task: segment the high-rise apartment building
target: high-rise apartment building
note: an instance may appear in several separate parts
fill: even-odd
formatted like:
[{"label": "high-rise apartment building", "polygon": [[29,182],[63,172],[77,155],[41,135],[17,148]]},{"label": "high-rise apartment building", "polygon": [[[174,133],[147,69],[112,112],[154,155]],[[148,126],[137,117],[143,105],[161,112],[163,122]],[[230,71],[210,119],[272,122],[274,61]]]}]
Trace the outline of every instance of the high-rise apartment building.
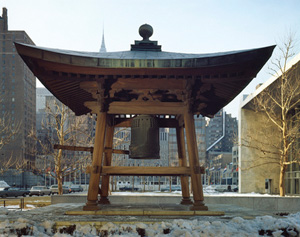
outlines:
[{"label": "high-rise apartment building", "polygon": [[[206,153],[205,132],[206,126],[205,128],[206,122],[206,121],[204,117],[200,115],[201,116],[194,116],[195,123],[195,127],[197,143],[198,155],[200,164],[203,165],[206,163],[206,157],[205,159]],[[176,133],[176,129],[174,128],[170,128],[169,130],[169,134],[168,138],[169,142],[169,153],[170,165],[173,166],[177,166],[179,165],[177,145]],[[188,158],[188,153],[187,155],[187,160]],[[187,148],[186,151],[187,153]]]},{"label": "high-rise apartment building", "polygon": [[35,155],[34,154],[36,142],[28,136],[31,130],[35,131],[36,121],[36,80],[34,76],[22,60],[15,49],[14,42],[30,44],[34,45],[33,41],[30,38],[25,31],[20,30],[16,31],[8,30],[8,20],[7,9],[3,7],[0,19],[0,83],[1,87],[0,96],[1,100],[0,105],[0,114],[2,118],[7,115],[10,119],[10,125],[15,126],[21,124],[19,133],[15,136],[13,141],[3,147],[0,152],[1,154],[1,160],[5,160],[6,158],[10,157],[23,163],[29,168],[34,162]]},{"label": "high-rise apartment building", "polygon": [[45,109],[46,103],[46,96],[52,96],[51,92],[45,88],[43,87],[39,88],[36,88],[36,112],[40,112],[38,111],[41,110]]},{"label": "high-rise apartment building", "polygon": [[222,109],[211,119],[210,120],[207,127],[206,128],[206,143],[207,147],[206,151],[209,152],[232,152],[232,148],[234,145],[238,132],[238,125],[237,120],[236,118],[232,118],[230,114],[226,114],[226,112]]},{"label": "high-rise apartment building", "polygon": [[[209,170],[208,176],[209,182],[213,184],[219,184],[223,183],[228,184],[232,184],[232,180],[229,182],[225,181],[232,178],[233,166],[232,162],[233,158],[232,148],[234,147],[238,132],[238,126],[237,119],[233,118],[222,109],[213,117],[215,118],[210,119],[206,128],[206,143],[207,147],[206,151]],[[237,179],[234,181],[237,182]]]}]

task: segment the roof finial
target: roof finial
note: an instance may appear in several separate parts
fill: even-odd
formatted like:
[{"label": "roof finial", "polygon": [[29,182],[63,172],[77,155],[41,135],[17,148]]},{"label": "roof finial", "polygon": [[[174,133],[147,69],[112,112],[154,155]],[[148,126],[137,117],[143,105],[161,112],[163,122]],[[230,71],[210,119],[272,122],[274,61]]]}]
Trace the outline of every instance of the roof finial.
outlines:
[{"label": "roof finial", "polygon": [[157,41],[153,41],[149,39],[152,35],[153,33],[153,29],[151,25],[147,24],[144,24],[140,26],[139,31],[140,36],[144,39],[140,41],[136,40],[134,45],[131,45],[131,51],[161,51],[161,46],[157,44]]},{"label": "roof finial", "polygon": [[143,25],[141,25],[139,29],[139,33],[140,35],[143,39],[143,41],[149,41],[149,39],[152,35],[153,33],[153,29],[151,25],[145,24]]}]

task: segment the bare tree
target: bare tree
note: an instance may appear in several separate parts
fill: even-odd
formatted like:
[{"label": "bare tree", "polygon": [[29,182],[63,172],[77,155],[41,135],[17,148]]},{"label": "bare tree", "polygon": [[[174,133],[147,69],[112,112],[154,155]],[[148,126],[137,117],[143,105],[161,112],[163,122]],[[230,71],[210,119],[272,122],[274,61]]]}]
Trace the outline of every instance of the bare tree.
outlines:
[{"label": "bare tree", "polygon": [[[21,126],[21,122],[16,121],[9,112],[5,111],[7,112],[2,113],[0,119],[0,151],[7,145],[8,145],[15,140],[18,135],[19,135]],[[15,158],[13,153],[9,155],[11,156],[1,157],[1,164],[0,173],[4,173],[6,171],[11,168],[19,168],[23,162],[16,157]],[[5,93],[0,95],[0,105],[8,106],[10,104],[8,100],[9,97]]]},{"label": "bare tree", "polygon": [[43,139],[38,138],[33,131],[30,135],[36,139],[41,149],[43,154],[52,156],[55,168],[55,173],[48,172],[57,179],[58,189],[59,194],[63,193],[62,185],[64,176],[71,174],[72,172],[76,172],[78,166],[87,164],[86,159],[90,159],[90,155],[83,155],[77,159],[74,159],[74,151],[65,151],[62,149],[53,149],[55,144],[63,146],[65,145],[74,146],[83,144],[86,146],[93,143],[92,132],[88,133],[86,126],[83,126],[86,118],[82,117],[75,117],[74,113],[67,107],[55,99],[54,99],[46,104],[46,121],[43,121],[42,127],[45,131],[45,135]]},{"label": "bare tree", "polygon": [[288,62],[294,55],[295,42],[294,37],[291,33],[284,42],[282,46],[278,46],[279,56],[271,62],[272,64],[271,70],[273,75],[277,79],[254,98],[252,105],[252,109],[258,113],[263,114],[264,119],[260,121],[261,125],[261,129],[257,131],[248,131],[246,136],[242,138],[242,145],[258,151],[259,157],[256,157],[253,163],[249,165],[249,169],[265,165],[274,164],[279,167],[280,172],[279,177],[279,188],[280,196],[285,196],[285,176],[288,165],[295,164],[300,164],[300,158],[298,150],[300,119],[300,67],[299,63],[288,69]]}]

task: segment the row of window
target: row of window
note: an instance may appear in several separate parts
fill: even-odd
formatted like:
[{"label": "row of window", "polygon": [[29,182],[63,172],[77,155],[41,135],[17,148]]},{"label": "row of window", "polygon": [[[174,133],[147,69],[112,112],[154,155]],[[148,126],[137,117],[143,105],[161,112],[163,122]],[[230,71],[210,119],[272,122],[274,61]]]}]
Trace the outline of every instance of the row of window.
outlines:
[{"label": "row of window", "polygon": [[[12,41],[15,41],[16,37],[16,35],[14,34],[3,34],[2,37],[5,41],[5,39],[11,40],[9,39],[12,38]],[[6,37],[8,36],[12,36],[13,37]]]}]

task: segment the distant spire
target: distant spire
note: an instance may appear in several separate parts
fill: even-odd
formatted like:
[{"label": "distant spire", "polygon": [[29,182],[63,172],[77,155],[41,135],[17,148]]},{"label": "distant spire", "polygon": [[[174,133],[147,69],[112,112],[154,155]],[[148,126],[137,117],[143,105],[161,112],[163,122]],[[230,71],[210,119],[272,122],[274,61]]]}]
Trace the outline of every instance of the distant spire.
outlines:
[{"label": "distant spire", "polygon": [[108,52],[106,50],[104,36],[104,29],[103,27],[103,31],[102,40],[101,47],[99,52],[102,53]]}]

